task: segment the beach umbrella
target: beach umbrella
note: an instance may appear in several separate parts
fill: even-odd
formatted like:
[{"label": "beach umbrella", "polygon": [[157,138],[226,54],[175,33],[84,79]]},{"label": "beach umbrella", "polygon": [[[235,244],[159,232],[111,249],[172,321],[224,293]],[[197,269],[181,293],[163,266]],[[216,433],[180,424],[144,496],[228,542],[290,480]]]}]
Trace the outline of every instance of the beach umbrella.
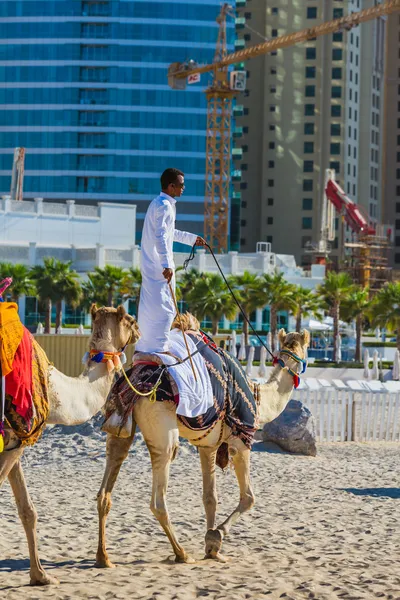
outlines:
[{"label": "beach umbrella", "polygon": [[241,361],[246,360],[246,353],[245,340],[245,336],[243,332],[241,335],[240,346],[239,350],[238,359]]},{"label": "beach umbrella", "polygon": [[267,352],[265,347],[261,345],[260,354],[260,363],[259,367],[258,374],[260,378],[266,378],[267,376],[267,369],[266,364]]},{"label": "beach umbrella", "polygon": [[371,379],[376,380],[378,380],[379,376],[379,363],[378,365],[379,357],[378,352],[376,349],[373,354],[373,365],[371,373]]},{"label": "beach umbrella", "polygon": [[246,372],[246,375],[251,376],[252,369],[253,367],[253,363],[255,351],[255,347],[254,346],[250,346],[249,354],[245,372]]},{"label": "beach umbrella", "polygon": [[82,324],[80,324],[78,329],[79,333],[79,334],[83,335],[84,333],[84,328]]},{"label": "beach umbrella", "polygon": [[62,326],[59,326],[56,331],[56,334],[61,334],[63,333],[63,329]]},{"label": "beach umbrella", "polygon": [[44,332],[44,328],[42,323],[40,321],[37,326],[36,334],[43,334]]},{"label": "beach umbrella", "polygon": [[230,350],[231,354],[235,357],[237,356],[237,337],[236,330],[233,330],[231,336],[231,345]]},{"label": "beach umbrella", "polygon": [[400,353],[398,349],[396,349],[394,356],[393,364],[392,379],[396,381],[400,380]]},{"label": "beach umbrella", "polygon": [[278,334],[277,331],[274,337],[274,340],[275,344],[274,344],[276,351],[280,349],[280,347]]},{"label": "beach umbrella", "polygon": [[365,349],[364,352],[364,374],[363,372],[364,378],[369,379],[370,373],[369,366],[370,358],[369,354],[368,349]]},{"label": "beach umbrella", "polygon": [[271,349],[272,343],[272,339],[271,332],[268,332],[267,337],[267,346],[270,350]]}]

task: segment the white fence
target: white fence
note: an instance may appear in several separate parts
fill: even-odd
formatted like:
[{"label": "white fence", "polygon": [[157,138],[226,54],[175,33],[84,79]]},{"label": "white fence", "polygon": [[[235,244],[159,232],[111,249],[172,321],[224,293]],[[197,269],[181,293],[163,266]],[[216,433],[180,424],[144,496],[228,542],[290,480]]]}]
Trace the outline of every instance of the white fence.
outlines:
[{"label": "white fence", "polygon": [[302,401],[310,410],[316,421],[316,428],[317,440],[321,442],[352,441],[400,441],[400,394],[359,392],[354,392],[347,390],[326,389],[317,391],[299,390],[295,392],[293,399]]}]

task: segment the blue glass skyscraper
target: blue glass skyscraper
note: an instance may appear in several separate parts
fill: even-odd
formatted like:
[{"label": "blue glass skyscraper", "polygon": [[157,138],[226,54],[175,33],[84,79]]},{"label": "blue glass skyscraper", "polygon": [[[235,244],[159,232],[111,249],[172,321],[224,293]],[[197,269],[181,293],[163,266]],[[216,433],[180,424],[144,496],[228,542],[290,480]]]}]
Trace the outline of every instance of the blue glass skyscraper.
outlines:
[{"label": "blue glass skyscraper", "polygon": [[[189,86],[186,91],[173,91],[166,82],[169,63],[191,59],[203,63],[212,61],[218,32],[216,18],[220,9],[220,0],[34,0],[2,0],[0,4],[0,194],[9,193],[13,149],[18,146],[26,147],[24,198],[40,197],[50,200],[74,199],[79,202],[103,201],[134,202],[138,208],[138,232],[149,201],[159,190],[159,175],[166,167],[175,166],[186,173],[186,191],[179,208],[179,228],[201,233],[203,228],[206,123],[206,99],[203,91],[208,81]],[[233,50],[234,22],[228,25],[229,48]]]}]

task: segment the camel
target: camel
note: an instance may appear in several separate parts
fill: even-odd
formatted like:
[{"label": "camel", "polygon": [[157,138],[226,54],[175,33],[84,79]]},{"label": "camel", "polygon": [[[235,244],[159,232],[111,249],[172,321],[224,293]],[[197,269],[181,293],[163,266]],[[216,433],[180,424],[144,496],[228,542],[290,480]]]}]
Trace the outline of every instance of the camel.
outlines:
[{"label": "camel", "polygon": [[[105,362],[88,361],[82,374],[76,378],[66,376],[51,365],[49,369],[48,378],[50,411],[46,423],[51,424],[77,425],[87,421],[102,409],[113,382],[115,368]],[[17,504],[18,512],[26,533],[28,543],[30,560],[30,585],[58,584],[57,579],[47,574],[40,562],[38,554],[36,525],[37,521],[37,514],[27,488],[20,460],[24,450],[12,430],[6,428],[5,443],[5,450],[0,456],[0,486],[8,478]],[[103,307],[98,309],[93,305],[91,311],[93,327],[90,342],[90,350],[109,353],[115,356],[128,344],[138,340],[138,330],[135,319],[127,314],[123,306],[116,308]]]},{"label": "camel", "polygon": [[[133,411],[133,425],[130,437],[122,438],[111,434],[107,434],[106,457],[106,468],[98,495],[99,535],[96,564],[100,568],[111,568],[115,565],[109,559],[106,547],[106,520],[112,505],[111,496],[121,465],[126,458],[135,433],[136,424],[140,429],[151,456],[153,479],[150,509],[161,525],[173,548],[176,562],[183,563],[195,562],[179,542],[173,530],[168,513],[166,499],[170,464],[176,455],[179,443],[179,436],[197,446],[200,456],[203,481],[203,502],[206,514],[207,530],[205,537],[205,557],[222,561],[226,560],[220,552],[224,538],[242,514],[251,509],[255,500],[250,480],[250,450],[239,437],[234,437],[231,430],[223,420],[199,441],[199,433],[188,428],[178,421],[176,414],[176,406],[170,402],[149,402],[148,398],[142,397],[135,403]],[[276,365],[267,383],[259,386],[258,393],[259,398],[258,413],[259,424],[264,424],[273,420],[285,409],[293,390],[293,378],[288,369],[297,372],[298,363],[289,355],[278,354],[282,364]],[[227,442],[229,453],[239,485],[240,493],[239,503],[230,516],[216,527],[217,492],[216,487],[216,461],[217,451],[222,442]],[[286,334],[283,329],[279,331],[280,351],[288,350],[303,360],[306,356],[306,349],[309,343],[309,331]],[[196,328],[190,315],[190,329],[192,333]]]}]

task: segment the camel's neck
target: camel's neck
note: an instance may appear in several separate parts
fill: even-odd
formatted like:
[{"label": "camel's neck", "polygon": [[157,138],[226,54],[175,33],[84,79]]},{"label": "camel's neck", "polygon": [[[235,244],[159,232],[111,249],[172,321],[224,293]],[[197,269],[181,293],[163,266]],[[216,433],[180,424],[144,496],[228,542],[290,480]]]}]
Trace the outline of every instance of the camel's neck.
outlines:
[{"label": "camel's neck", "polygon": [[260,406],[259,415],[260,425],[270,422],[276,418],[285,408],[291,397],[293,390],[293,379],[286,369],[282,369],[280,366],[276,366],[266,384],[261,384],[260,389]]},{"label": "camel's neck", "polygon": [[105,363],[94,363],[78,378],[68,377],[53,367],[50,368],[49,377],[50,414],[47,422],[51,424],[78,425],[87,421],[101,410],[104,405],[113,381],[114,373],[109,374]]}]

